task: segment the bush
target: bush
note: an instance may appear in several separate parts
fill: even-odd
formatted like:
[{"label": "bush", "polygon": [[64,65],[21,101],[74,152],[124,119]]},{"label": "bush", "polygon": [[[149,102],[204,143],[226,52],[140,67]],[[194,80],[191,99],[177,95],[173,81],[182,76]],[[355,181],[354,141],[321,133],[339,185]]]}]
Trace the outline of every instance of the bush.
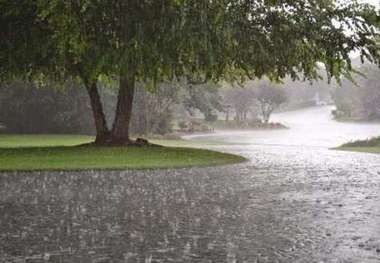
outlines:
[{"label": "bush", "polygon": [[178,127],[182,130],[186,129],[188,126],[187,122],[185,121],[181,121],[178,123]]}]

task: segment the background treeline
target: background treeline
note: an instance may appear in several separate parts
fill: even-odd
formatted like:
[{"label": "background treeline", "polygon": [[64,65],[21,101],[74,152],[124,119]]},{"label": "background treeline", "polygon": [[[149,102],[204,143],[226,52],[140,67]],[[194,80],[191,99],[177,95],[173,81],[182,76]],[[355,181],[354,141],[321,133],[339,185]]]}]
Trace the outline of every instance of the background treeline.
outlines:
[{"label": "background treeline", "polygon": [[332,97],[336,106],[336,110],[333,113],[336,119],[343,120],[360,120],[365,121],[380,120],[380,70],[377,66],[365,65],[358,70],[364,75],[358,75],[353,82],[347,79],[343,81],[340,88],[333,90]]},{"label": "background treeline", "polygon": [[0,122],[5,128],[6,132],[13,133],[89,133],[93,131],[91,112],[89,107],[87,95],[84,89],[80,89],[73,84],[67,84],[65,89],[43,88],[37,88],[35,84],[17,81],[9,84],[5,84],[0,87]]},{"label": "background treeline", "polygon": [[[0,85],[0,131],[10,133],[59,133],[94,134],[94,127],[89,98],[85,90],[76,83],[68,83],[57,88],[51,87],[39,88],[34,84],[18,81],[8,84]],[[212,121],[217,119],[215,112],[223,111],[222,101],[218,91],[218,86],[212,84],[198,85],[188,85],[181,83],[162,83],[155,91],[150,91],[138,85],[135,94],[131,124],[131,133],[136,134],[166,134],[172,132],[176,123],[183,122],[187,119],[198,114],[205,116],[206,121]],[[114,117],[114,111],[117,100],[117,89],[99,86],[99,91],[103,100],[104,111],[109,124]]]},{"label": "background treeline", "polygon": [[[313,100],[317,89],[303,83],[298,86],[290,80],[285,83],[276,85],[266,81],[255,81],[247,83],[244,87],[210,83],[197,85],[179,81],[161,84],[153,91],[146,90],[142,85],[137,85],[133,107],[131,125],[131,133],[140,135],[161,134],[170,133],[174,130],[187,131],[207,131],[214,128],[243,127],[269,122],[270,114],[281,107],[285,109],[314,104]],[[62,133],[93,134],[94,128],[90,103],[87,93],[78,83],[70,82],[55,88],[53,84],[42,89],[31,83],[17,81],[9,84],[0,85],[0,124],[5,127],[2,132],[15,133]],[[103,102],[104,110],[108,123],[112,123],[117,97],[117,90],[109,86],[98,86]]]},{"label": "background treeline", "polygon": [[[270,113],[280,104],[286,101],[285,90],[269,86],[259,87],[230,87],[207,83],[195,85],[182,82],[161,83],[154,91],[147,90],[141,85],[137,85],[133,107],[131,125],[131,133],[144,135],[155,134],[166,134],[171,132],[175,129],[189,132],[196,131],[209,131],[219,118],[228,121],[232,121],[243,126],[252,120],[257,121],[259,117],[258,96],[268,99],[268,105],[275,101],[273,108],[268,108]],[[32,83],[17,81],[12,83],[0,86],[0,123],[6,128],[2,130],[9,133],[70,133],[93,134],[93,123],[90,102],[84,88],[73,82],[56,88],[52,87],[39,88]],[[110,87],[99,86],[99,90],[103,101],[104,111],[108,122],[111,123],[114,117],[114,110],[117,100],[117,90]],[[263,116],[266,122],[269,116]]]},{"label": "background treeline", "polygon": [[[355,82],[344,79],[340,88],[336,83],[329,84],[324,80],[309,83],[300,81],[294,82],[290,79],[285,79],[283,83],[275,84],[265,80],[247,82],[243,87],[224,84],[205,84],[197,85],[179,81],[161,84],[153,91],[146,90],[142,85],[137,85],[133,107],[131,125],[131,133],[139,135],[161,135],[170,133],[176,130],[183,131],[207,131],[214,128],[238,128],[255,127],[270,122],[270,116],[274,111],[291,110],[311,106],[334,103],[337,109],[333,113],[337,119],[348,119],[371,120],[380,119],[380,85],[378,81],[380,74],[380,70],[375,66],[366,66],[360,69],[365,75],[357,77]],[[1,131],[9,133],[51,133],[94,134],[94,127],[90,103],[85,89],[75,82],[67,82],[64,86],[39,88],[34,84],[21,81],[17,81],[0,86],[0,123]],[[108,123],[112,123],[117,97],[117,88],[98,86],[103,102],[104,110]]]}]

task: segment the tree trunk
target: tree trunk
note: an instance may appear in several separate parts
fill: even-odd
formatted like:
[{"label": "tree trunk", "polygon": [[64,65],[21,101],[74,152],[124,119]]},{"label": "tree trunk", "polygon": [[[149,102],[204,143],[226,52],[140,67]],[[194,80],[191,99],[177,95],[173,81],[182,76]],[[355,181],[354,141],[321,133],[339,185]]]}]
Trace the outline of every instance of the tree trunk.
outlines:
[{"label": "tree trunk", "polygon": [[108,139],[109,135],[109,131],[107,125],[103,108],[100,97],[98,92],[97,85],[96,81],[92,81],[86,85],[86,88],[88,92],[89,98],[90,96],[91,107],[94,119],[96,130],[96,136],[95,143],[98,144],[105,144]]},{"label": "tree trunk", "polygon": [[118,145],[125,145],[130,144],[129,130],[129,126],[131,118],[133,101],[134,95],[135,83],[135,79],[133,74],[128,75],[120,77],[120,84],[117,104],[116,108],[115,117],[111,134],[111,144]]}]

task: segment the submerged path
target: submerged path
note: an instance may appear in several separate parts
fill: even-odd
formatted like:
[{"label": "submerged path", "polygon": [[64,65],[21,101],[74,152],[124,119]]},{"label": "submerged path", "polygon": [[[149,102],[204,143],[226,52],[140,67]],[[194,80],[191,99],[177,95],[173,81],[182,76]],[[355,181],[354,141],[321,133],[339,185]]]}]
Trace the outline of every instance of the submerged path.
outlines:
[{"label": "submerged path", "polygon": [[348,140],[380,134],[380,124],[352,124],[338,123],[330,119],[328,106],[275,115],[275,119],[284,121],[291,129],[278,131],[232,132],[201,136],[191,139],[223,141],[228,144],[212,148],[245,155],[250,162],[233,166],[193,169],[149,171],[58,173],[0,174],[0,262],[237,262],[380,262],[380,155],[334,151],[327,149]]}]

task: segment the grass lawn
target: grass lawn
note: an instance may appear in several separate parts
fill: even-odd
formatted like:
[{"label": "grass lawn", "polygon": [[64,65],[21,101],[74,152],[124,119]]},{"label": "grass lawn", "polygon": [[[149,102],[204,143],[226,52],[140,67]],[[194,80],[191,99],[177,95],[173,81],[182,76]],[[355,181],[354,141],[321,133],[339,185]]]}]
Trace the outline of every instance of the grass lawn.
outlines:
[{"label": "grass lawn", "polygon": [[337,150],[349,151],[360,152],[373,153],[380,154],[380,147],[338,147]]},{"label": "grass lawn", "polygon": [[69,146],[73,146],[86,143],[93,141],[94,137],[90,136],[78,135],[4,135],[0,134],[0,148],[8,148],[31,147],[46,147]]},{"label": "grass lawn", "polygon": [[338,150],[349,151],[361,152],[374,153],[380,154],[380,137],[374,137],[376,138],[372,138],[365,140],[360,140],[351,142],[344,144],[336,149]]},{"label": "grass lawn", "polygon": [[182,147],[200,147],[195,143],[182,140],[155,140],[152,142],[173,147],[147,147],[139,148],[135,147],[131,148],[123,147],[71,147],[80,144],[90,142],[93,138],[89,136],[65,135],[0,135],[0,171],[24,171],[47,170],[67,170],[118,169],[139,169],[172,168],[219,165],[236,163],[245,161],[245,158],[235,155],[200,149]]}]

